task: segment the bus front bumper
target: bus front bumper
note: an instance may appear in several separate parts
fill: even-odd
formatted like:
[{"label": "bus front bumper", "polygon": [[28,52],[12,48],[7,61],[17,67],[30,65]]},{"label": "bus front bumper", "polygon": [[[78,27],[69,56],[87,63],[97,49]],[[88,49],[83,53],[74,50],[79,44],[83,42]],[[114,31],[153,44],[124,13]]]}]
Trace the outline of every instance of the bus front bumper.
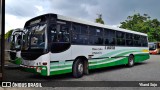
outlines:
[{"label": "bus front bumper", "polygon": [[21,64],[20,66],[22,67],[22,70],[29,72],[30,72],[42,75],[43,76],[47,76],[48,75],[47,72],[47,66],[29,66]]},{"label": "bus front bumper", "polygon": [[22,61],[22,59],[17,57],[16,58],[15,60],[9,60],[9,62],[10,62],[17,65],[21,65]]}]

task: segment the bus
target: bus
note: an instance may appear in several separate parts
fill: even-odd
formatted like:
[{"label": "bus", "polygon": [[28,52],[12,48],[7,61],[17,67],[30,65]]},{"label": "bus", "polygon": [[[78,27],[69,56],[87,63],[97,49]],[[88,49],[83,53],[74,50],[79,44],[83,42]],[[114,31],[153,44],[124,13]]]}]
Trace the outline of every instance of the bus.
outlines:
[{"label": "bus", "polygon": [[113,66],[120,65],[127,65],[131,67],[136,63],[149,59],[149,55],[148,40],[147,34],[118,28],[115,28],[105,25],[79,19],[77,19],[56,14],[49,13],[44,15],[38,16],[27,21],[24,26],[24,31],[26,31],[24,38],[24,42],[22,46],[21,53],[21,57],[23,58],[21,66],[28,71],[41,75],[46,76],[62,74],[67,73],[73,73],[74,78],[79,78],[86,74],[89,74],[89,70],[94,69]]},{"label": "bus", "polygon": [[152,54],[160,54],[160,42],[149,42],[149,53]]},{"label": "bus", "polygon": [[23,38],[22,40],[24,34],[23,29],[19,28],[15,29],[12,31],[10,45],[9,55],[10,57],[10,62],[14,63],[15,64],[20,65],[22,61],[21,60],[21,53],[20,55],[21,51],[21,47],[22,43]]}]

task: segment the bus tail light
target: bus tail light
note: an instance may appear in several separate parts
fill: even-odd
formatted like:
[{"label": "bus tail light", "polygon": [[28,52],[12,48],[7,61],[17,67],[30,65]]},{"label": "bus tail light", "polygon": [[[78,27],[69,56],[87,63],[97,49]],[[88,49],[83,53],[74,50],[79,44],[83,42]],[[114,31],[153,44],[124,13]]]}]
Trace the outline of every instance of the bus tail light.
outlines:
[{"label": "bus tail light", "polygon": [[42,65],[47,65],[47,62],[43,62]]}]

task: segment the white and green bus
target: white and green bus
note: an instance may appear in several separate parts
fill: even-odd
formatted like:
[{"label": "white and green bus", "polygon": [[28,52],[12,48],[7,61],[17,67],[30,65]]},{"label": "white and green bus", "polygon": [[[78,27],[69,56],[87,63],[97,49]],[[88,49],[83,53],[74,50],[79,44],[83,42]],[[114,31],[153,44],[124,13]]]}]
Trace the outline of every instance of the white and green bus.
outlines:
[{"label": "white and green bus", "polygon": [[25,23],[24,29],[27,32],[24,37],[24,43],[22,47],[21,54],[23,60],[21,66],[27,70],[35,73],[39,73],[40,75],[47,76],[68,73],[72,72],[74,77],[81,77],[85,74],[88,74],[90,69],[94,69],[113,66],[125,64],[124,65],[132,66],[136,63],[149,59],[148,40],[147,34],[142,33],[123,29],[110,27],[109,26],[82,20],[63,16],[55,14],[46,14],[31,19]]},{"label": "white and green bus", "polygon": [[22,61],[21,60],[21,53],[20,55],[21,51],[22,39],[24,34],[23,29],[19,28],[15,29],[12,31],[10,43],[10,48],[9,52],[10,58],[10,62],[14,63],[15,64],[20,65]]}]

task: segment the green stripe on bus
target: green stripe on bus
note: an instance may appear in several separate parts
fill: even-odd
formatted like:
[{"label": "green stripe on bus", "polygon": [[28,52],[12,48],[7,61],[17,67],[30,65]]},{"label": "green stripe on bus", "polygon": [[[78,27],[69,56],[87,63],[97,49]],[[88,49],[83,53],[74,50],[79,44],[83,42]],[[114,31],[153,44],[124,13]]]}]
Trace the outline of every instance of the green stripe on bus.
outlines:
[{"label": "green stripe on bus", "polygon": [[[114,60],[115,58],[113,57],[123,56],[131,53],[132,52],[139,52],[137,51],[127,51],[129,52],[120,53],[115,56],[112,57],[114,58],[109,58],[102,60],[96,60],[92,61],[93,59],[89,61],[89,63],[93,63],[91,64],[98,62],[105,62],[107,59],[107,61],[110,60]],[[99,58],[99,57],[98,56],[98,58]]]},{"label": "green stripe on bus", "polygon": [[149,54],[136,54],[134,58],[135,60],[135,62],[141,62],[150,58]]},{"label": "green stripe on bus", "polygon": [[96,65],[96,68],[99,68],[112,66],[124,64],[128,63],[127,62],[128,58],[125,58],[118,60],[114,62],[103,64]]},{"label": "green stripe on bus", "polygon": [[67,65],[55,66],[50,67],[50,69],[63,68],[68,67],[73,65],[71,64],[69,65]]},{"label": "green stripe on bus", "polygon": [[23,66],[22,70],[29,72],[36,73],[38,73],[35,68],[24,68]]},{"label": "green stripe on bus", "polygon": [[120,52],[124,51],[128,51],[129,50],[131,52],[133,51],[131,50],[136,51],[142,51],[140,50],[129,49],[120,49],[122,50],[118,50],[104,54],[98,57],[109,57]]},{"label": "green stripe on bus", "polygon": [[64,70],[52,71],[51,70],[50,75],[56,75],[61,74],[68,73],[72,72],[72,69],[64,69]]},{"label": "green stripe on bus", "polygon": [[20,65],[22,63],[22,59],[17,57],[16,58],[16,59],[12,61],[9,62],[13,63],[17,65]]}]

